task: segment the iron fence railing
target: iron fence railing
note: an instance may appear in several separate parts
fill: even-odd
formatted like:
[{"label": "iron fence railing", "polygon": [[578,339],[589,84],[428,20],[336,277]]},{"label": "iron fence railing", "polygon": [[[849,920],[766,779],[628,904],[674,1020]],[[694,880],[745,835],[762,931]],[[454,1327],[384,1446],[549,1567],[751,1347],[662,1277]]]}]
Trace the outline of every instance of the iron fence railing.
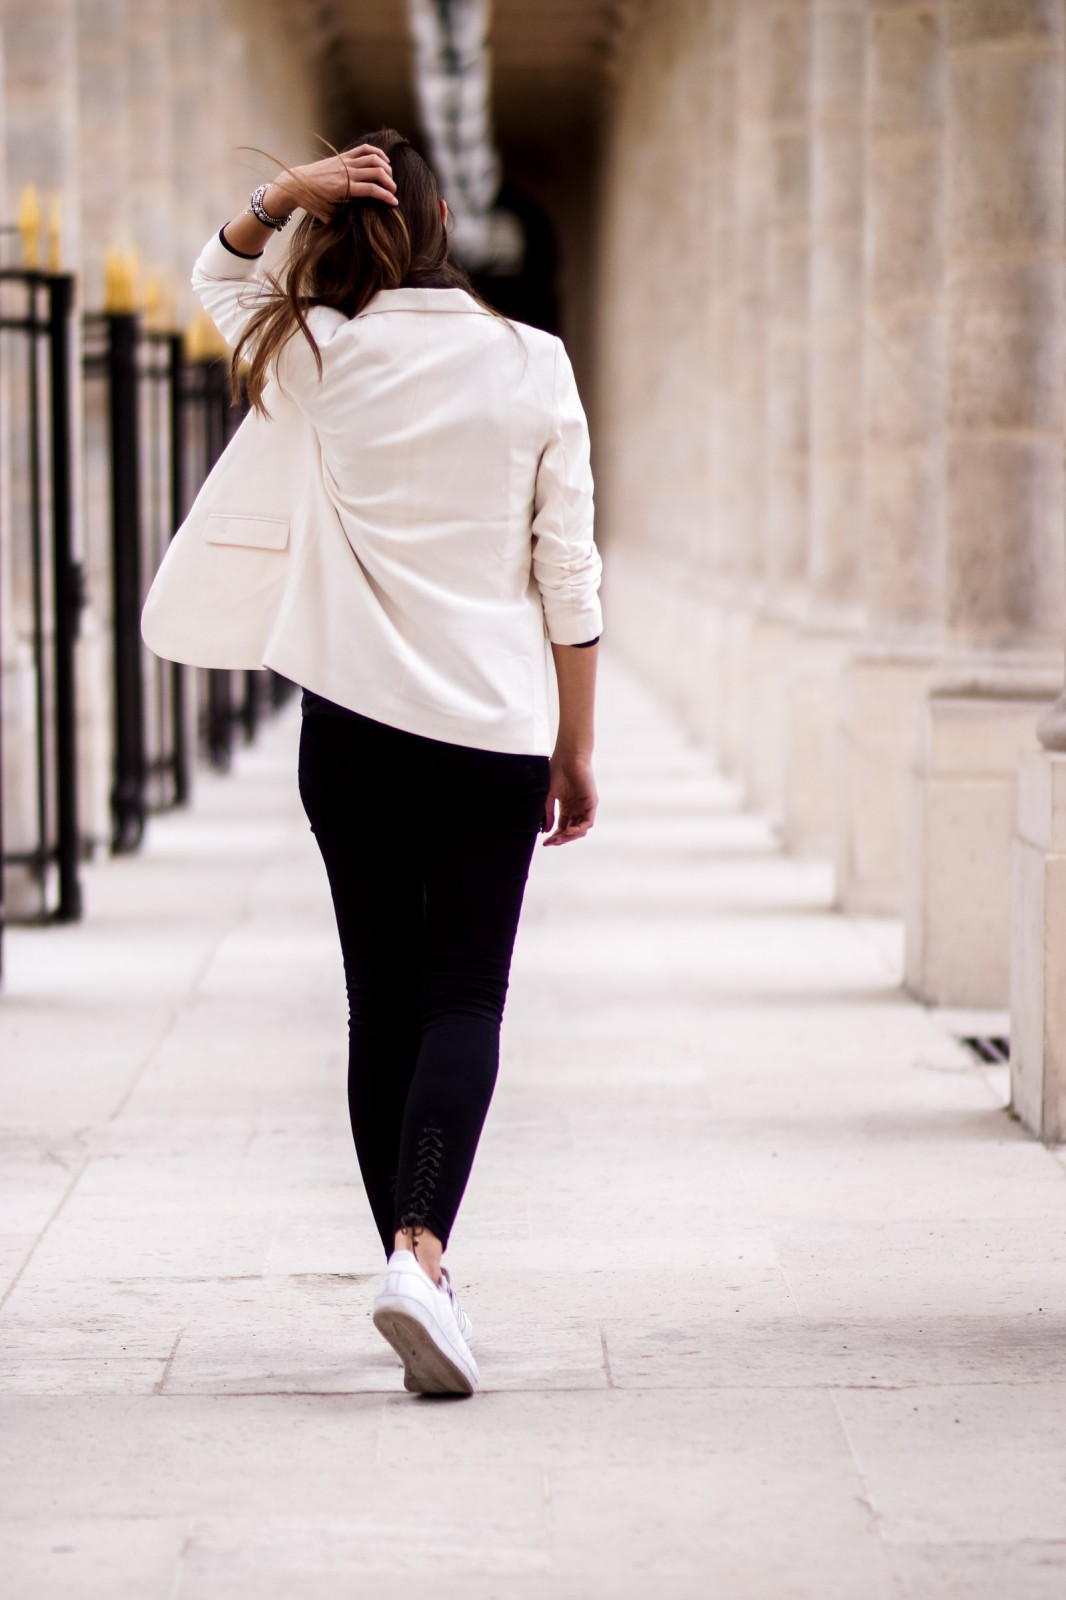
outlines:
[{"label": "iron fence railing", "polygon": [[[216,356],[188,357],[181,334],[151,330],[138,312],[86,314],[81,323],[83,426],[90,438],[84,471],[85,519],[95,609],[109,631],[113,765],[110,793],[111,847],[118,853],[138,848],[148,814],[188,800],[194,740],[214,767],[228,769],[236,738],[253,739],[263,713],[280,705],[291,687],[274,673],[195,671],[158,659],[141,644],[140,617],[148,585],[199,487],[238,426],[245,409],[231,404],[227,361]],[[74,920],[81,912],[79,860],[93,845],[79,835],[75,679],[75,646],[87,583],[74,557],[72,384],[74,353],[74,279],[68,275],[13,268],[0,270],[0,382],[8,460],[0,480],[0,650],[28,657],[32,682],[32,773],[26,774],[26,715],[0,719],[0,971],[5,911],[4,884],[20,869],[19,918]],[[4,770],[3,730],[14,729],[21,746],[16,783]],[[4,798],[17,795],[17,818],[5,816]]]},{"label": "iron fence railing", "polygon": [[[150,331],[137,313],[120,312],[86,317],[84,365],[87,380],[106,384],[106,401],[113,655],[114,775],[111,799],[114,850],[126,851],[138,848],[148,814],[185,801],[190,793],[191,740],[195,735],[207,760],[220,771],[229,768],[236,736],[253,739],[265,705],[280,699],[272,674],[190,670],[155,658],[140,642],[140,614],[148,585],[197,491],[242,420],[245,408],[231,402],[228,362],[215,356],[187,358],[180,335]],[[189,682],[195,683],[195,717],[191,717]]]},{"label": "iron fence railing", "polygon": [[181,336],[147,330],[139,314],[110,311],[83,319],[85,386],[102,385],[101,403],[106,429],[108,548],[112,649],[113,774],[111,791],[112,849],[122,853],[139,847],[148,814],[185,801],[190,793],[190,761],[185,667],[159,660],[144,648],[140,635],[140,616],[147,587],[184,512],[184,361]]},{"label": "iron fence railing", "polygon": [[[41,920],[73,921],[81,915],[75,689],[75,647],[83,598],[82,571],[74,556],[71,380],[74,280],[70,275],[5,267],[0,270],[0,375],[8,414],[6,432],[9,455],[4,485],[5,548],[0,568],[9,592],[0,595],[0,625],[13,630],[8,650],[0,638],[0,649],[14,662],[27,649],[32,696],[31,772],[20,774],[20,790],[32,790],[31,804],[20,808],[17,833],[12,841],[3,799],[10,791],[0,746],[0,941],[7,915],[4,887],[9,869],[20,869],[33,892],[22,895],[21,914]],[[0,704],[0,729],[7,724]]]},{"label": "iron fence railing", "polygon": [[[253,741],[264,712],[281,706],[293,687],[275,673],[210,670],[202,674],[198,723],[201,746],[213,767],[228,770],[238,734],[247,742]],[[187,363],[183,388],[186,459],[190,480],[199,484],[207,476],[246,414],[247,404],[232,405],[228,360],[216,358]]]}]

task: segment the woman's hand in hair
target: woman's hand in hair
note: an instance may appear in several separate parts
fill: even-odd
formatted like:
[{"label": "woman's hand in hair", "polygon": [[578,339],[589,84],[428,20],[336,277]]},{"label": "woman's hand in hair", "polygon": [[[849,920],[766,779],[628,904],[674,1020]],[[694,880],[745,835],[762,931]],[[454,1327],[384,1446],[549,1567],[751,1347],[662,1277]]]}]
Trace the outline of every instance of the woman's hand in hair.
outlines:
[{"label": "woman's hand in hair", "polygon": [[396,187],[388,157],[378,146],[362,145],[354,149],[311,163],[283,171],[267,189],[263,203],[270,215],[284,215],[299,205],[323,222],[329,220],[338,206],[352,199],[370,199],[397,205]]}]

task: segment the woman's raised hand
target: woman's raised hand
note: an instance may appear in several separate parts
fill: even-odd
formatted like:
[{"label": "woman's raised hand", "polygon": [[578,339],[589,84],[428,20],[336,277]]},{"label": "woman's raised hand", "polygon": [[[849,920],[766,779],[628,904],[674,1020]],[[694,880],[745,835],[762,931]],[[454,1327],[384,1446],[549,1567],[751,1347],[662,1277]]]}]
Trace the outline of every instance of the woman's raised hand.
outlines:
[{"label": "woman's raised hand", "polygon": [[301,206],[322,221],[328,221],[337,206],[353,198],[380,200],[393,205],[398,204],[391,165],[386,154],[376,146],[365,145],[280,173],[264,195],[263,204],[270,215],[284,215],[296,206]]}]

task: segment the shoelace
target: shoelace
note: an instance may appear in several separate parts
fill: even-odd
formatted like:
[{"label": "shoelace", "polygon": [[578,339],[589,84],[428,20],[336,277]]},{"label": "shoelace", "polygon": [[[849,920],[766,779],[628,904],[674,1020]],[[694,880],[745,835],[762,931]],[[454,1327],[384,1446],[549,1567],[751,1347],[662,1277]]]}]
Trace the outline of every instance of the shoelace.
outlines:
[{"label": "shoelace", "polygon": [[468,1342],[473,1338],[473,1325],[461,1306],[451,1281],[448,1269],[441,1265],[441,1285],[449,1298],[460,1334]]}]

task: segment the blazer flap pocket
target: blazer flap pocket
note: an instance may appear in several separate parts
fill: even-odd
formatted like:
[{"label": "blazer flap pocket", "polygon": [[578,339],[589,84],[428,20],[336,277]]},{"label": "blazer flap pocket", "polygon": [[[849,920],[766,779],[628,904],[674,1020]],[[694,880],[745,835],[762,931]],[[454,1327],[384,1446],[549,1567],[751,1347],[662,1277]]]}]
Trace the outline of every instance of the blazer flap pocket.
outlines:
[{"label": "blazer flap pocket", "polygon": [[281,551],[287,548],[289,537],[289,519],[235,514],[212,513],[207,517],[204,535],[206,542],[219,545],[234,545],[260,549]]}]

